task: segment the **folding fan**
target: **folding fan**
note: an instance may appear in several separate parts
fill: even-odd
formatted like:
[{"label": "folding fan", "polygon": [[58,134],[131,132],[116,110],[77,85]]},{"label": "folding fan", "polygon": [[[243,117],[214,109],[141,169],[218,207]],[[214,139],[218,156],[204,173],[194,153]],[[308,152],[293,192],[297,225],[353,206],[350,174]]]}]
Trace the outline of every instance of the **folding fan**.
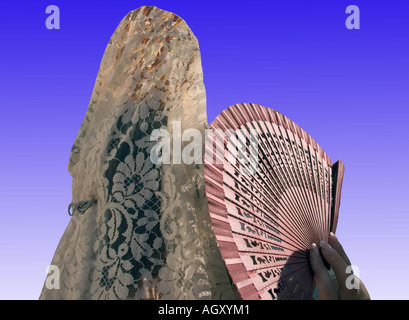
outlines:
[{"label": "folding fan", "polygon": [[205,168],[206,192],[214,232],[224,261],[234,283],[243,299],[311,299],[313,295],[313,276],[308,257],[311,244],[323,240],[327,241],[330,232],[335,232],[337,224],[344,167],[341,160],[333,164],[318,144],[302,129],[279,112],[259,105],[243,103],[234,105],[225,110],[215,119],[207,133]]}]

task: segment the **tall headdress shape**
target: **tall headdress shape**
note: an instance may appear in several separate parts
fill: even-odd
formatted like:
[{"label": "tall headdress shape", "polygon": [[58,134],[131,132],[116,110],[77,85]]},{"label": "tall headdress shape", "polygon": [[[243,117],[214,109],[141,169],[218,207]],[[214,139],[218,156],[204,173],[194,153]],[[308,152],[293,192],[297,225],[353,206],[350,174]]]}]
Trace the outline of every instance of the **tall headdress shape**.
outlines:
[{"label": "tall headdress shape", "polygon": [[[142,7],[129,13],[121,22],[113,35],[104,53],[90,102],[70,155],[69,171],[72,176],[72,203],[69,208],[72,217],[51,262],[60,270],[60,290],[49,289],[46,280],[40,299],[207,299],[232,298],[233,291],[212,231],[208,212],[202,164],[186,164],[178,161],[179,152],[187,143],[178,135],[188,129],[194,129],[203,135],[207,125],[206,100],[198,41],[184,21],[174,14],[154,7]],[[168,134],[173,146],[168,149],[170,161],[154,162],[151,156],[154,146],[166,138],[151,141],[155,131]]]}]

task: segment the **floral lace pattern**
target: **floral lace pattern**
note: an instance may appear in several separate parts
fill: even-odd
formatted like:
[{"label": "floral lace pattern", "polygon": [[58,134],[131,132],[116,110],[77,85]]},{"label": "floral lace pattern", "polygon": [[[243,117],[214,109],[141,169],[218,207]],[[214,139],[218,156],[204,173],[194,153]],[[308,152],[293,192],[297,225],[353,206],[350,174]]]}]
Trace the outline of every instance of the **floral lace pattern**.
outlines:
[{"label": "floral lace pattern", "polygon": [[171,132],[172,121],[181,121],[183,128],[195,128],[202,131],[207,127],[205,97],[199,47],[196,39],[184,21],[175,15],[152,7],[142,7],[131,12],[123,19],[110,40],[101,63],[91,100],[70,155],[69,172],[73,176],[72,201],[76,202],[94,197],[98,200],[83,214],[74,214],[61,239],[51,263],[60,269],[60,289],[49,289],[45,284],[39,299],[233,299],[235,293],[216,243],[208,213],[202,164],[155,165],[150,158],[150,152],[155,142],[149,140],[153,129],[163,128]]}]

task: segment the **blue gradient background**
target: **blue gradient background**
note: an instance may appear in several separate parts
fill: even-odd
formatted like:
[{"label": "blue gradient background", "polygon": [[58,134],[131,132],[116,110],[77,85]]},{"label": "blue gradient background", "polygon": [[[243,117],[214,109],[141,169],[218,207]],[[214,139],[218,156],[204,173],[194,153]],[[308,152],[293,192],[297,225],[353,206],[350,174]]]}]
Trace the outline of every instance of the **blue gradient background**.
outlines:
[{"label": "blue gradient background", "polygon": [[[337,234],[353,263],[359,267],[361,276],[373,299],[409,299],[408,250],[408,159],[409,55],[409,1],[362,1],[358,0],[296,1],[285,0],[255,1],[50,1],[0,1],[0,69],[1,73],[0,102],[1,111],[0,124],[1,153],[0,164],[0,299],[38,299],[46,275],[45,270],[69,221],[67,207],[71,200],[71,178],[67,169],[70,150],[84,117],[105,47],[122,18],[130,11],[144,5],[152,5],[177,14],[185,20],[199,40],[208,104],[208,122],[213,121],[217,114],[234,103],[253,102],[279,110],[303,128],[318,142],[334,161],[341,158],[346,166]],[[346,30],[346,7],[352,4],[358,5],[361,12],[361,30]],[[45,8],[52,4],[58,5],[61,12],[61,30],[47,30]]]}]

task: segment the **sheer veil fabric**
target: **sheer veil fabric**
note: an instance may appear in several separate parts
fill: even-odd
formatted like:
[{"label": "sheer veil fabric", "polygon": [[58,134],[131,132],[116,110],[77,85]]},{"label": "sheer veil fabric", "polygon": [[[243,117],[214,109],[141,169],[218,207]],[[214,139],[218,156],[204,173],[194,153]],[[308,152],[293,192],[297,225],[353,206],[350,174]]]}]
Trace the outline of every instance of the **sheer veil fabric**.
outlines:
[{"label": "sheer veil fabric", "polygon": [[[127,14],[114,33],[104,53],[89,105],[70,154],[68,169],[73,178],[72,191],[71,219],[59,243],[51,263],[59,269],[59,289],[49,288],[46,280],[39,299],[234,299],[236,295],[215,240],[208,211],[202,164],[154,164],[150,157],[151,149],[157,142],[150,139],[154,129],[168,130],[172,141],[174,123],[180,121],[181,131],[194,128],[203,134],[207,127],[206,100],[198,41],[184,21],[174,14],[154,7],[142,7]],[[181,149],[190,142],[182,140]]]}]

